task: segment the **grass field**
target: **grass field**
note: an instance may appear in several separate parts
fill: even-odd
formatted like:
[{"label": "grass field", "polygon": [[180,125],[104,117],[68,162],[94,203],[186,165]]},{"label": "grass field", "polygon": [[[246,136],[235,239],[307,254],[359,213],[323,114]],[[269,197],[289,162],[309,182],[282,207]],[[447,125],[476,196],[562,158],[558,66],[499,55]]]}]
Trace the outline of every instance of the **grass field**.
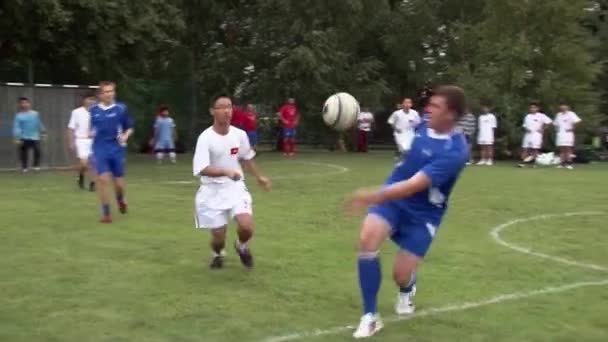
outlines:
[{"label": "grass field", "polygon": [[[65,172],[33,174],[0,173],[0,242],[0,341],[350,341],[352,332],[345,326],[358,324],[360,312],[354,260],[358,221],[342,217],[339,211],[344,194],[360,186],[380,183],[392,166],[390,153],[352,154],[303,153],[294,160],[281,160],[276,154],[263,154],[257,159],[261,169],[274,180],[274,191],[266,195],[251,184],[257,229],[252,245],[257,268],[247,273],[230,249],[225,270],[211,272],[207,267],[209,254],[206,233],[192,229],[192,203],[196,185],[191,182],[189,157],[183,156],[178,165],[157,165],[149,159],[133,158],[128,162],[128,198],[131,212],[111,225],[98,225],[95,196],[76,190],[73,176]],[[387,244],[383,251],[384,280],[378,306],[388,325],[373,341],[608,341],[608,253],[607,164],[582,166],[573,171],[550,169],[515,169],[510,163],[492,167],[467,167],[452,196],[451,207],[418,276],[417,315],[399,322],[393,314],[395,288],[390,279],[390,264],[394,246]]]}]

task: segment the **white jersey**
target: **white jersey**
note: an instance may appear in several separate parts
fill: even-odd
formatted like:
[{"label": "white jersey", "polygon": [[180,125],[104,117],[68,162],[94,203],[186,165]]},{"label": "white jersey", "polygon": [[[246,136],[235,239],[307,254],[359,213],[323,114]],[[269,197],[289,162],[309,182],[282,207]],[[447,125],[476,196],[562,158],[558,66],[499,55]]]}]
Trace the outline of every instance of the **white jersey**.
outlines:
[{"label": "white jersey", "polygon": [[409,132],[413,133],[415,128],[420,124],[421,120],[419,115],[417,111],[411,109],[406,113],[402,108],[392,113],[387,122],[392,126],[397,134]]},{"label": "white jersey", "polygon": [[536,113],[529,113],[525,116],[523,127],[533,133],[542,133],[542,128],[543,130],[544,125],[551,124],[552,120],[548,116],[543,113],[538,112]]},{"label": "white jersey", "polygon": [[371,128],[374,121],[374,116],[372,113],[368,112],[360,112],[357,118],[358,124],[358,129],[364,131],[368,132],[371,131]]},{"label": "white jersey", "polygon": [[70,119],[67,127],[74,131],[75,139],[90,139],[90,114],[87,109],[83,107],[76,108],[71,113]]},{"label": "white jersey", "polygon": [[[243,175],[239,160],[250,160],[255,156],[255,152],[251,149],[248,137],[245,131],[230,125],[227,135],[218,134],[212,127],[208,128],[199,135],[193,159],[193,175],[199,177],[202,185],[215,183],[216,184],[234,183],[233,180],[227,177],[215,177],[201,176],[200,174],[206,167],[211,166],[220,168],[235,169],[240,171],[241,175]],[[238,182],[243,182],[243,178]]]},{"label": "white jersey", "polygon": [[571,111],[566,111],[568,112],[563,112],[557,113],[555,119],[553,123],[557,130],[557,134],[567,133],[572,131],[575,125],[581,121],[577,114]]}]

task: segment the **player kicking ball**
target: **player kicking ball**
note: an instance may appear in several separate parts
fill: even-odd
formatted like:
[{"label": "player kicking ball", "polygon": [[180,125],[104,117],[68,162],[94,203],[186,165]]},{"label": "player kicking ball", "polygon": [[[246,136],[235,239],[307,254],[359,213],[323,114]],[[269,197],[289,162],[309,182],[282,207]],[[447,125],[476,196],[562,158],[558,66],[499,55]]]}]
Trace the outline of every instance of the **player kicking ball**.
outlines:
[{"label": "player kicking ball", "polygon": [[96,182],[96,189],[98,193],[101,206],[101,223],[111,223],[112,219],[110,211],[110,204],[107,189],[109,182],[113,182],[118,208],[123,215],[127,213],[127,205],[125,199],[124,164],[124,147],[133,131],[131,125],[126,106],[121,103],[115,102],[115,83],[103,81],[99,83],[98,96],[99,102],[89,109],[91,117],[91,133],[93,137],[92,152],[92,162],[95,166],[97,175]]},{"label": "player kicking ball", "polygon": [[447,207],[447,202],[451,191],[468,159],[468,148],[464,136],[454,130],[457,120],[464,114],[466,102],[463,90],[455,86],[444,86],[438,88],[430,100],[428,123],[420,125],[417,130],[409,154],[401,158],[384,184],[379,188],[358,190],[346,201],[346,211],[352,214],[367,207],[367,214],[361,225],[358,249],[358,274],[363,306],[363,314],[358,327],[353,336],[357,338],[365,338],[373,335],[384,326],[377,312],[377,295],[381,280],[380,265],[378,250],[388,236],[398,245],[399,249],[395,256],[393,268],[393,277],[399,289],[396,307],[397,314],[409,314],[415,312],[412,297],[415,291],[417,265],[426,253],[436,233]]},{"label": "player kicking ball", "polygon": [[200,229],[208,229],[211,233],[211,240],[210,244],[213,254],[210,266],[213,269],[223,268],[226,233],[226,227],[231,217],[236,221],[238,238],[235,242],[234,247],[240,258],[242,264],[247,268],[253,268],[253,257],[248,247],[248,243],[253,236],[252,203],[252,198],[245,185],[242,167],[255,177],[259,185],[266,191],[270,190],[270,180],[260,174],[253,160],[256,152],[251,148],[247,134],[242,130],[230,125],[233,108],[231,98],[225,95],[218,95],[210,100],[210,111],[213,118],[213,125],[202,132],[198,138],[193,160],[193,175],[200,178],[200,186],[195,196],[195,210],[194,214],[195,228]]}]

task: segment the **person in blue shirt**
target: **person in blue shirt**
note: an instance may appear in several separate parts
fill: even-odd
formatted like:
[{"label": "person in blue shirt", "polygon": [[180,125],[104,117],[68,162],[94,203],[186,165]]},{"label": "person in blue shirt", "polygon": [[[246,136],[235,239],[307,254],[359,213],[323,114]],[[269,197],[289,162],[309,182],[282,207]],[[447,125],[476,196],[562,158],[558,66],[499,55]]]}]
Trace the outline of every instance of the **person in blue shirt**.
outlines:
[{"label": "person in blue shirt", "polygon": [[380,188],[358,190],[345,203],[347,212],[354,213],[358,210],[368,207],[366,216],[361,225],[358,252],[358,275],[363,305],[363,316],[357,329],[354,334],[354,338],[363,338],[371,336],[383,327],[382,323],[377,313],[376,298],[381,279],[378,249],[388,237],[400,247],[394,259],[393,277],[400,290],[395,308],[398,314],[409,314],[414,312],[412,297],[415,291],[416,278],[415,273],[417,265],[427,252],[445,213],[449,196],[468,158],[468,149],[464,136],[454,129],[457,121],[464,113],[466,104],[464,92],[461,88],[454,86],[443,86],[438,88],[430,99],[428,123],[420,125],[415,134],[410,153],[398,162],[384,184]]},{"label": "person in blue shirt", "polygon": [[176,163],[175,142],[175,128],[176,126],[174,120],[169,115],[169,108],[164,105],[155,121],[154,128],[154,137],[155,145],[154,147],[157,160],[160,164],[167,153],[168,154],[172,163]]},{"label": "person in blue shirt", "polygon": [[20,97],[17,102],[18,111],[15,115],[13,126],[13,135],[16,143],[19,147],[19,154],[23,173],[28,172],[28,161],[29,151],[33,150],[33,167],[35,171],[39,171],[41,155],[40,148],[40,139],[44,136],[45,130],[44,126],[40,119],[39,113],[31,109],[31,101],[26,97]]},{"label": "person in blue shirt", "polygon": [[131,122],[125,105],[115,101],[115,83],[103,81],[99,84],[98,95],[99,102],[88,109],[92,118],[90,123],[93,140],[91,157],[97,173],[96,186],[100,201],[102,217],[100,223],[112,223],[107,187],[112,178],[119,211],[124,215],[127,211],[127,205],[125,199],[124,166],[124,147],[133,131]]}]

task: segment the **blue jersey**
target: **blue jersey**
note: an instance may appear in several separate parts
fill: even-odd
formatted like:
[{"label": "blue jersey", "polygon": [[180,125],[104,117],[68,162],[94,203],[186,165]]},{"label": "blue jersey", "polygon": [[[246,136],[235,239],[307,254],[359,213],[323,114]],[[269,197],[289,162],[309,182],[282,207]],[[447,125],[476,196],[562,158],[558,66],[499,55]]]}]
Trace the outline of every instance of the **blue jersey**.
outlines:
[{"label": "blue jersey", "polygon": [[438,225],[447,207],[447,200],[456,181],[468,158],[468,149],[464,136],[460,133],[453,132],[449,134],[437,134],[423,123],[417,130],[409,153],[399,161],[384,184],[388,185],[408,179],[420,172],[425,173],[431,180],[431,187],[404,199],[394,200],[397,207],[402,208],[415,215],[420,215]]},{"label": "blue jersey", "polygon": [[38,112],[30,110],[25,112],[20,112],[16,114],[13,124],[13,135],[16,139],[29,140],[40,140],[40,132],[44,131],[44,127],[41,122]]},{"label": "blue jersey", "polygon": [[159,116],[156,120],[154,125],[155,135],[155,141],[160,142],[158,141],[167,142],[173,140],[173,130],[175,126],[174,120],[172,118],[168,117]]},{"label": "blue jersey", "polygon": [[90,125],[93,136],[93,146],[115,145],[114,144],[118,145],[118,141],[117,139],[119,132],[124,132],[132,127],[130,119],[128,115],[127,108],[123,103],[114,103],[107,107],[102,104],[94,104],[89,110],[91,117]]}]

